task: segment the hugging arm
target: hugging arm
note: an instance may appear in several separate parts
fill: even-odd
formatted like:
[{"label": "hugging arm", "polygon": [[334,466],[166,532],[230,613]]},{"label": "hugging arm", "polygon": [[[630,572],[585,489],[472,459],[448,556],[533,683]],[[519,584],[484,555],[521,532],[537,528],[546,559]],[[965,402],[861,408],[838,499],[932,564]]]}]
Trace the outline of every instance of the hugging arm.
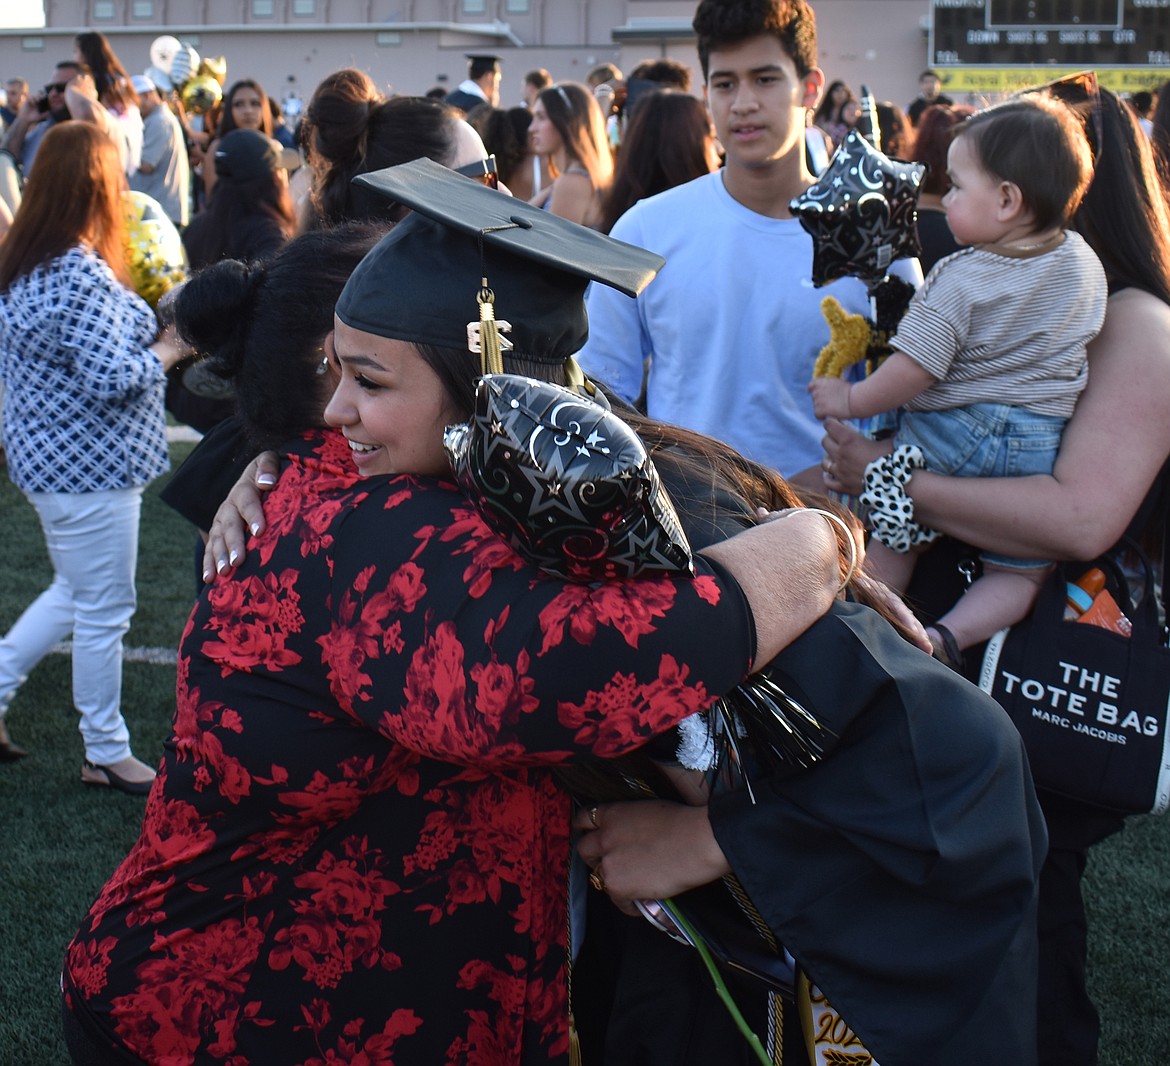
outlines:
[{"label": "hugging arm", "polygon": [[[827,610],[835,595],[838,574],[836,539],[820,518],[766,524],[732,538],[732,548],[696,560],[696,576],[662,575],[584,584],[541,576],[510,551],[479,520],[459,492],[403,477],[371,488],[371,499],[347,520],[334,545],[331,636],[325,650],[336,697],[345,710],[419,755],[482,768],[558,763],[577,755],[609,758],[633,750],[733,688],[747,675],[753,653],[772,658],[798,624],[761,616],[809,600],[806,612]],[[793,584],[786,596],[771,592],[773,584]],[[786,580],[797,571],[812,573],[799,582]]]}]

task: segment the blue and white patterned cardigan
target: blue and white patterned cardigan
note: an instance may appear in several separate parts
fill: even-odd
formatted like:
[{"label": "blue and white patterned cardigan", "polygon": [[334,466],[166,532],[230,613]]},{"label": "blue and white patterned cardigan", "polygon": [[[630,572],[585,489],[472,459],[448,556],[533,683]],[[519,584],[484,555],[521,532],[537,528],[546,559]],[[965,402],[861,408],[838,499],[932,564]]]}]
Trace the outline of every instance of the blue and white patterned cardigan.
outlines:
[{"label": "blue and white patterned cardigan", "polygon": [[164,406],[165,374],[160,360],[147,347],[157,335],[157,321],[149,305],[119,283],[107,264],[92,250],[82,245],[16,279],[0,297],[0,380],[4,382],[3,435],[10,477],[21,491],[80,493],[143,485],[168,469]]}]

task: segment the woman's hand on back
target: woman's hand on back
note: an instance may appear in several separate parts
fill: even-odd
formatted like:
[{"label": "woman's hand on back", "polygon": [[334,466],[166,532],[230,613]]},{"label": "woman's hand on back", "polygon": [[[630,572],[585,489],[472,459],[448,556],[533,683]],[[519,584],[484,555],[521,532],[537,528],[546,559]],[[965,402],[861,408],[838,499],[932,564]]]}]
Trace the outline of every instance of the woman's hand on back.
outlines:
[{"label": "woman's hand on back", "polygon": [[265,527],[262,493],[274,487],[278,478],[280,466],[277,452],[265,451],[256,457],[247,467],[217,511],[208,534],[203,560],[202,575],[205,582],[211,581],[215,575],[229,572],[245,558],[247,536],[261,533]]},{"label": "woman's hand on back", "polygon": [[151,350],[163,365],[164,370],[168,371],[188,356],[192,354],[191,350],[178,336],[174,325],[170,324],[164,329],[150,346]]}]

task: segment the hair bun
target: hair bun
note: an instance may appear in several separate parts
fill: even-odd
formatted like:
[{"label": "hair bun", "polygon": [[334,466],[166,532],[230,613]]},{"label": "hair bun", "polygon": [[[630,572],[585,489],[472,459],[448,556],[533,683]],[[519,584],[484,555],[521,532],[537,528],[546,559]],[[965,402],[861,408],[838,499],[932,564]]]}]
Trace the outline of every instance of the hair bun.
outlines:
[{"label": "hair bun", "polygon": [[237,375],[243,363],[247,333],[256,292],[265,277],[265,267],[251,267],[237,260],[223,260],[196,273],[184,284],[175,301],[175,323],[178,334],[204,357],[214,362],[214,370],[225,378]]}]

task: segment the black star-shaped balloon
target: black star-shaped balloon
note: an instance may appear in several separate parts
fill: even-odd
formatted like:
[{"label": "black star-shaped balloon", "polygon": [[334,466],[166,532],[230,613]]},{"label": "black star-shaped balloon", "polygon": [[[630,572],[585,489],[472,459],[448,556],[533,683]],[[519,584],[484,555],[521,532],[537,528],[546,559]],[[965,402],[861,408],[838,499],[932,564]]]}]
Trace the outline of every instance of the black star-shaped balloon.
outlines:
[{"label": "black star-shaped balloon", "polygon": [[644,444],[627,424],[603,406],[568,389],[516,375],[496,374],[480,378],[471,420],[446,429],[444,442],[455,476],[487,523],[531,563],[548,572],[580,581],[632,576],[645,571],[691,571],[691,556],[686,537]]},{"label": "black star-shaped balloon", "polygon": [[917,237],[916,214],[919,191],[925,168],[922,164],[892,160],[880,152],[854,130],[840,144],[827,169],[814,184],[790,202],[790,209],[814,240],[812,279],[815,286],[821,286],[840,277],[855,276],[872,283],[885,278],[889,265],[896,259],[917,256],[921,250]]}]

